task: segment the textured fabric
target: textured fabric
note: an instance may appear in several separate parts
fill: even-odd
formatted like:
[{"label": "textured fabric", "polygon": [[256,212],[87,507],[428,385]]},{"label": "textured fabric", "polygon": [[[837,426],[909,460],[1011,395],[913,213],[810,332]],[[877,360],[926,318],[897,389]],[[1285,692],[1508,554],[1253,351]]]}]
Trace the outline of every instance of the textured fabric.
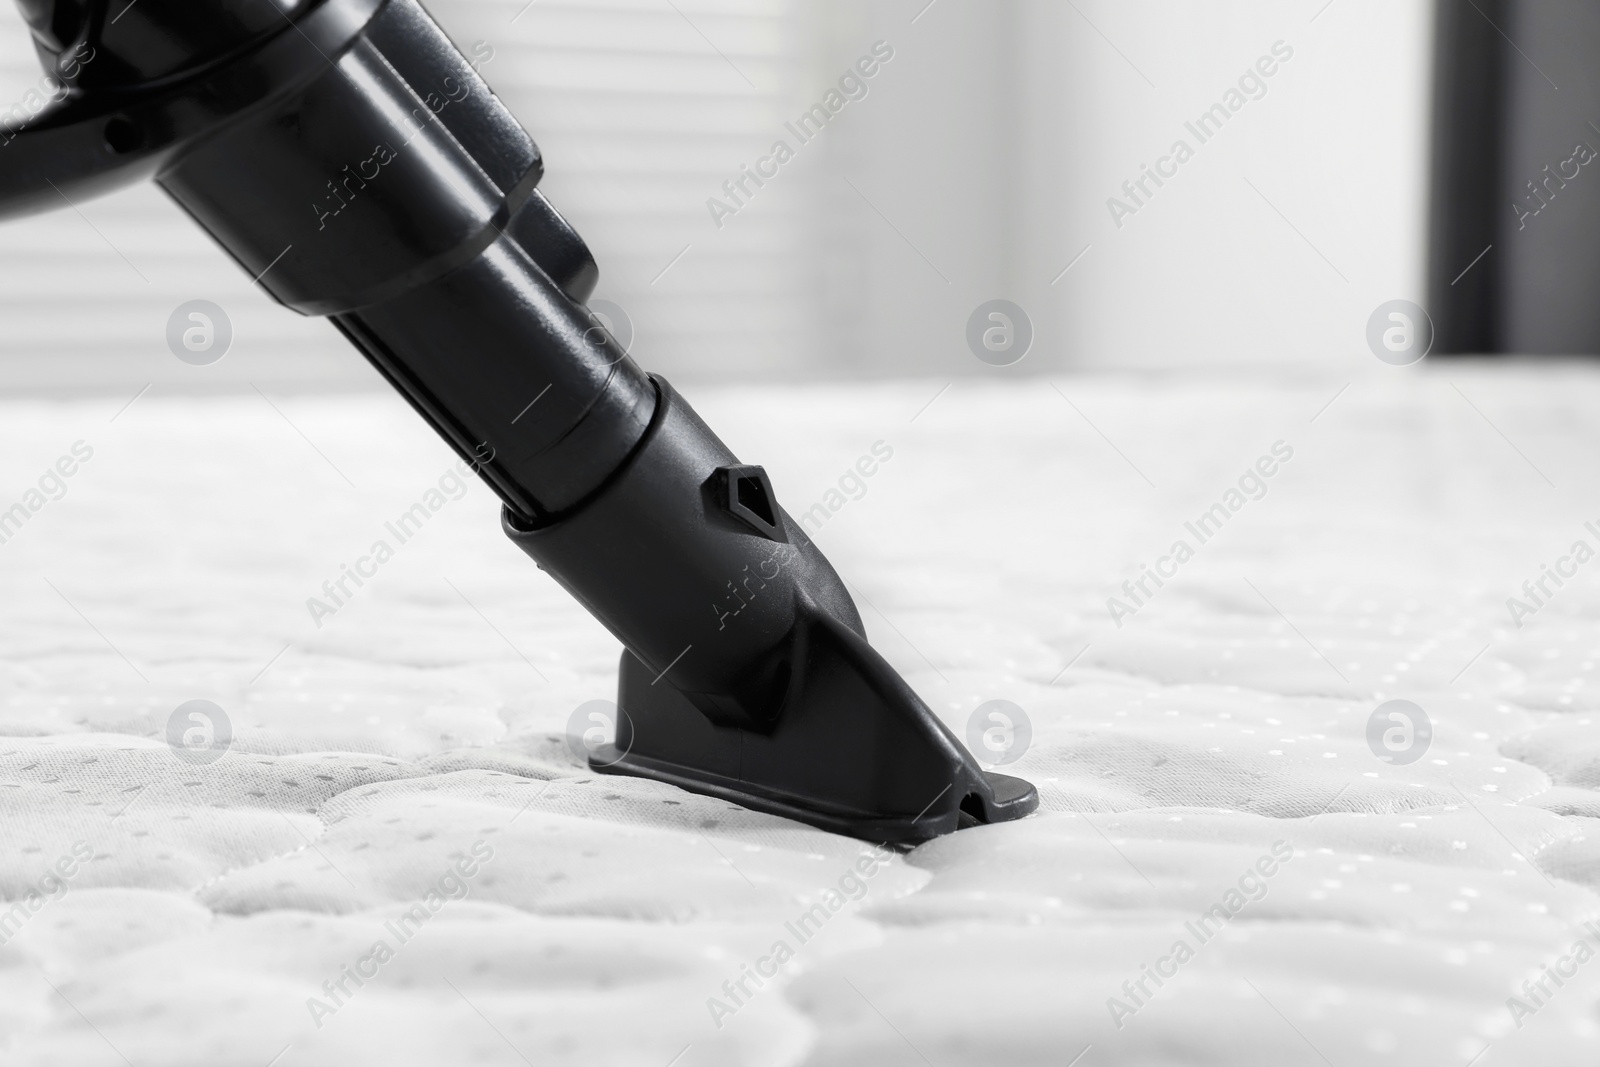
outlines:
[{"label": "textured fabric", "polygon": [[[1600,1026],[1600,963],[1571,955],[1600,915],[1599,570],[1580,569],[1515,619],[1505,602],[1592,533],[1600,378],[1575,371],[1432,370],[1322,383],[1079,380],[689,391],[742,459],[765,464],[791,513],[813,512],[818,538],[856,594],[872,638],[959,736],[985,700],[1012,700],[1032,723],[1028,750],[1005,769],[1038,783],[1041,813],[894,854],[652,783],[590,774],[565,739],[574,708],[612,695],[617,644],[500,535],[492,494],[450,480],[451,458],[397,398],[164,397],[0,404],[0,510],[22,501],[27,517],[0,545],[0,731],[0,1046],[15,1064],[944,1064],[1176,1064],[1391,1063],[1594,1063]],[[1414,700],[1433,722],[1431,749],[1406,767],[1380,762],[1368,745],[1368,716],[1391,698]],[[232,722],[232,746],[213,764],[189,763],[167,743],[173,710],[195,698],[216,702]],[[393,552],[337,605],[323,589],[383,540]],[[432,491],[440,504],[402,544],[387,527]],[[1162,585],[1134,585],[1182,540],[1193,550]],[[1203,543],[1185,526],[1222,501],[1225,517]],[[1258,481],[1240,478],[1281,442],[1293,452]],[[26,495],[81,440],[75,472]],[[1576,971],[1539,993],[1544,965]],[[880,441],[893,456],[852,475]]]}]

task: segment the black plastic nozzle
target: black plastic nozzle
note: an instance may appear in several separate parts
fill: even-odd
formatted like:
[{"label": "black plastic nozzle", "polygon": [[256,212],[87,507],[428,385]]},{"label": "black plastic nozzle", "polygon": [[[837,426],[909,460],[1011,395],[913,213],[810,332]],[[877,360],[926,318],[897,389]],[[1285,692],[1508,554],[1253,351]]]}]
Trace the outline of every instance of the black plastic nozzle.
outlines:
[{"label": "black plastic nozzle", "polygon": [[590,761],[597,771],[643,775],[855,836],[903,843],[1026,814],[1038,804],[1031,784],[985,771],[866,641],[861,620],[838,575],[785,512],[762,468],[741,464],[663,380],[647,377],[584,306],[598,275],[586,245],[536,189],[543,167],[535,144],[414,0],[241,0],[169,28],[155,14],[117,31],[100,0],[24,1],[37,46],[50,65],[78,56],[78,77],[46,113],[0,124],[0,214],[32,210],[149,174],[279,301],[303,313],[328,316],[503,500],[505,531],[623,642],[617,744]]},{"label": "black plastic nozzle", "polygon": [[840,578],[797,523],[779,506],[763,469],[739,462],[665,381],[656,378],[660,398],[646,435],[618,473],[582,510],[548,526],[529,528],[506,512],[506,532],[623,641],[617,743],[590,761],[597,770],[646,776],[844,833],[887,842],[919,841],[970,824],[1008,820],[1032,811],[1038,802],[1032,786],[1020,779],[984,772],[897,673],[868,645],[859,615]]}]

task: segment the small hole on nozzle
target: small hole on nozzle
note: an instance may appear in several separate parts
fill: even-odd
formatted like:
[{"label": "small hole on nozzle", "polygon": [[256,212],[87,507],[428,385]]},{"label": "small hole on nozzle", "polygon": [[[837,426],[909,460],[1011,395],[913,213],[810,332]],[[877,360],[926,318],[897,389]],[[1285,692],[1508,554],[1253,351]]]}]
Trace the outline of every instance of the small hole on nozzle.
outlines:
[{"label": "small hole on nozzle", "polygon": [[755,514],[770,526],[776,526],[776,518],[762,483],[754,478],[742,478],[738,481],[736,498],[738,503]]},{"label": "small hole on nozzle", "polygon": [[141,147],[144,142],[143,132],[139,126],[125,116],[115,116],[107,122],[103,132],[103,138],[107,147],[117,154],[125,154]]}]

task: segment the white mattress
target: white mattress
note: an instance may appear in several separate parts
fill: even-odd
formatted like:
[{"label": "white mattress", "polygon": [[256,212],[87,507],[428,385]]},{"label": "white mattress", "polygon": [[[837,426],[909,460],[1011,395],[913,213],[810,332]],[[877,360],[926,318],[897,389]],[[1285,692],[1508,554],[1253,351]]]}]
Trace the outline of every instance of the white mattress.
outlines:
[{"label": "white mattress", "polygon": [[[1038,783],[1042,811],[1023,822],[962,832],[853,872],[866,845],[646,782],[591,775],[564,742],[572,709],[611,695],[617,644],[499,534],[495,501],[481,485],[450,501],[320,628],[305,606],[447,470],[452,457],[395,397],[163,397],[0,403],[0,509],[11,505],[81,439],[94,453],[1,549],[0,890],[24,910],[0,952],[0,1045],[14,1064],[939,1064],[1594,1064],[1600,964],[1569,955],[1600,915],[1599,564],[1578,572],[1517,629],[1504,603],[1597,520],[1600,376],[1562,368],[1508,373],[1438,366],[1359,377],[1323,411],[1343,381],[1015,379],[945,383],[688,391],[744,461],[765,463],[789,511],[804,512],[879,440],[894,454],[817,536],[857,593],[873,639],[959,735],[984,700],[1013,700],[1032,720],[1032,745],[1008,770]],[[1294,456],[1120,628],[1106,605],[1279,440]],[[1368,715],[1391,697],[1416,701],[1436,728],[1428,755],[1407,767],[1380,762],[1365,741]],[[209,766],[182,761],[165,742],[169,715],[190,699],[214,700],[233,722],[233,748]],[[1196,925],[1274,846],[1290,860],[1265,862],[1231,921]],[[1547,963],[1577,972],[1535,1005],[1521,987]],[[745,978],[783,941],[794,953],[773,979]],[[336,997],[322,986],[357,964],[376,975]],[[821,901],[820,932],[802,944],[791,924]],[[1174,974],[1138,990],[1146,963]],[[40,881],[60,861],[72,877]]]}]

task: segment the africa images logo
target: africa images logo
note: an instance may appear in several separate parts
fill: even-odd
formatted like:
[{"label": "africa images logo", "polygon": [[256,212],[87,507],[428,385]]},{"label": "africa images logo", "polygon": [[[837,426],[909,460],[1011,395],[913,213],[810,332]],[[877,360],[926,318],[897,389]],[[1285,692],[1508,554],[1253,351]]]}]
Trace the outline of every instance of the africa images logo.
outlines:
[{"label": "africa images logo", "polygon": [[230,718],[220,706],[209,700],[197,699],[180,704],[169,716],[166,729],[166,737],[169,747],[178,758],[197,765],[211,764],[221,758],[231,746],[233,736]]},{"label": "africa images logo", "polygon": [[1025,754],[1031,743],[1031,722],[1026,712],[1018,705],[1008,700],[996,699],[980,704],[969,716],[966,729],[966,737],[969,750],[981,763],[991,766],[1002,766],[1016,761]]},{"label": "africa images logo", "polygon": [[1430,718],[1420,706],[1408,700],[1394,699],[1380,704],[1369,716],[1366,733],[1369,749],[1381,760],[1392,765],[1403,766],[1419,761],[1430,748],[1433,732]]}]

